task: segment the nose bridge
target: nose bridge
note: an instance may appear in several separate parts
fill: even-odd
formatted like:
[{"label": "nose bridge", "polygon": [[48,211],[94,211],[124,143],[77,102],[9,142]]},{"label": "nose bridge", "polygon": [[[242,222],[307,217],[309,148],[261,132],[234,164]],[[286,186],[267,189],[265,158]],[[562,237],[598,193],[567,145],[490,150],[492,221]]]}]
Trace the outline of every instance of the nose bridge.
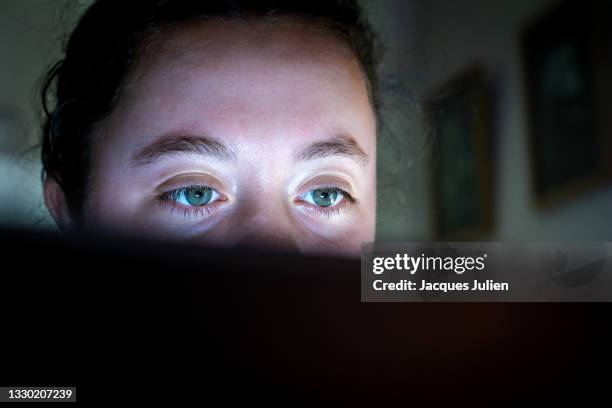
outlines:
[{"label": "nose bridge", "polygon": [[290,217],[285,206],[278,200],[271,200],[266,203],[265,200],[258,200],[244,203],[240,212],[240,216],[236,218],[236,224],[234,227],[234,231],[236,238],[235,245],[240,246],[267,249],[294,250],[298,249],[297,241]]},{"label": "nose bridge", "polygon": [[253,231],[244,235],[236,242],[236,246],[250,248],[271,250],[292,251],[298,251],[299,248],[293,237],[283,234],[277,233],[274,231],[266,230],[264,231],[261,230],[257,231]]}]

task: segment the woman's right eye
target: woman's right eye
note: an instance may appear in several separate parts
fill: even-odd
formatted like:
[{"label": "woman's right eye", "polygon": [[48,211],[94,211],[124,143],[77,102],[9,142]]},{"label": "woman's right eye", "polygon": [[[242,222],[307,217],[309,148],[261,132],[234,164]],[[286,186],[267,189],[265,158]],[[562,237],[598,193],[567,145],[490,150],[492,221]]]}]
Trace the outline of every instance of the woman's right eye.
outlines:
[{"label": "woman's right eye", "polygon": [[186,206],[199,207],[215,201],[220,197],[219,193],[209,187],[201,186],[191,186],[177,189],[170,193],[170,196],[175,202]]},{"label": "woman's right eye", "polygon": [[207,186],[197,185],[193,186],[188,186],[179,188],[162,194],[160,198],[164,201],[176,204],[182,207],[203,207],[220,200],[222,195],[213,188]]}]

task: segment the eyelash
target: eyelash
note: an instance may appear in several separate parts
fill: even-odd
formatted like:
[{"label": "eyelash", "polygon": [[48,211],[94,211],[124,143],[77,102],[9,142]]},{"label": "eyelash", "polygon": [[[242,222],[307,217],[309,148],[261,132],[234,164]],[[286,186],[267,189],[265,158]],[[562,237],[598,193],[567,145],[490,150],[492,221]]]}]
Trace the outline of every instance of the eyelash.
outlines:
[{"label": "eyelash", "polygon": [[[189,188],[209,188],[216,192],[221,197],[225,197],[216,190],[210,187],[202,185],[190,185],[160,194],[158,198],[162,205],[170,207],[171,214],[178,211],[186,218],[188,217],[199,218],[208,215],[214,211],[225,198],[221,198],[210,203],[198,207],[194,206],[190,207],[181,206],[176,203],[180,194],[184,194]],[[358,200],[346,191],[336,186],[329,186],[325,185],[310,189],[309,192],[318,189],[328,189],[341,194],[342,196],[340,203],[332,206],[324,207],[310,204],[302,200],[295,200],[302,205],[308,206],[310,210],[315,211],[319,214],[331,218],[338,215],[349,207],[358,203]]]}]

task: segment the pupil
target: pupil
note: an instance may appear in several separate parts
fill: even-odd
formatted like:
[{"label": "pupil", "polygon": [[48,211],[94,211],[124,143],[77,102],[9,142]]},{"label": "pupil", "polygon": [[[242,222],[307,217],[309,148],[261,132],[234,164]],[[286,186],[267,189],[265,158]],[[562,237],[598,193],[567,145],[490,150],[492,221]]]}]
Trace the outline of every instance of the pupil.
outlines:
[{"label": "pupil", "polygon": [[335,200],[337,196],[337,192],[333,190],[329,189],[316,189],[313,193],[314,203],[319,206],[323,207],[327,207],[333,205]]},{"label": "pupil", "polygon": [[202,206],[208,203],[212,196],[212,190],[208,188],[190,188],[185,192],[185,196],[190,205],[197,206]]}]

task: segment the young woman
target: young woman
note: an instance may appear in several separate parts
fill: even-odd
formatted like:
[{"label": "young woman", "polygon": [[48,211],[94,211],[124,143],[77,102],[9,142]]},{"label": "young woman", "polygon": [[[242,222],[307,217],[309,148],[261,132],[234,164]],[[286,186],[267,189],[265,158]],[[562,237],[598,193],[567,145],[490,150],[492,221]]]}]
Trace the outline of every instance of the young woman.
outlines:
[{"label": "young woman", "polygon": [[361,243],[374,240],[376,212],[377,68],[381,49],[355,1],[138,0],[134,1],[97,0],[85,14],[68,40],[64,58],[50,70],[42,95],[46,113],[42,154],[45,202],[61,230],[77,225],[104,227],[166,237],[193,239],[216,245],[259,245],[302,251],[358,255]]}]

